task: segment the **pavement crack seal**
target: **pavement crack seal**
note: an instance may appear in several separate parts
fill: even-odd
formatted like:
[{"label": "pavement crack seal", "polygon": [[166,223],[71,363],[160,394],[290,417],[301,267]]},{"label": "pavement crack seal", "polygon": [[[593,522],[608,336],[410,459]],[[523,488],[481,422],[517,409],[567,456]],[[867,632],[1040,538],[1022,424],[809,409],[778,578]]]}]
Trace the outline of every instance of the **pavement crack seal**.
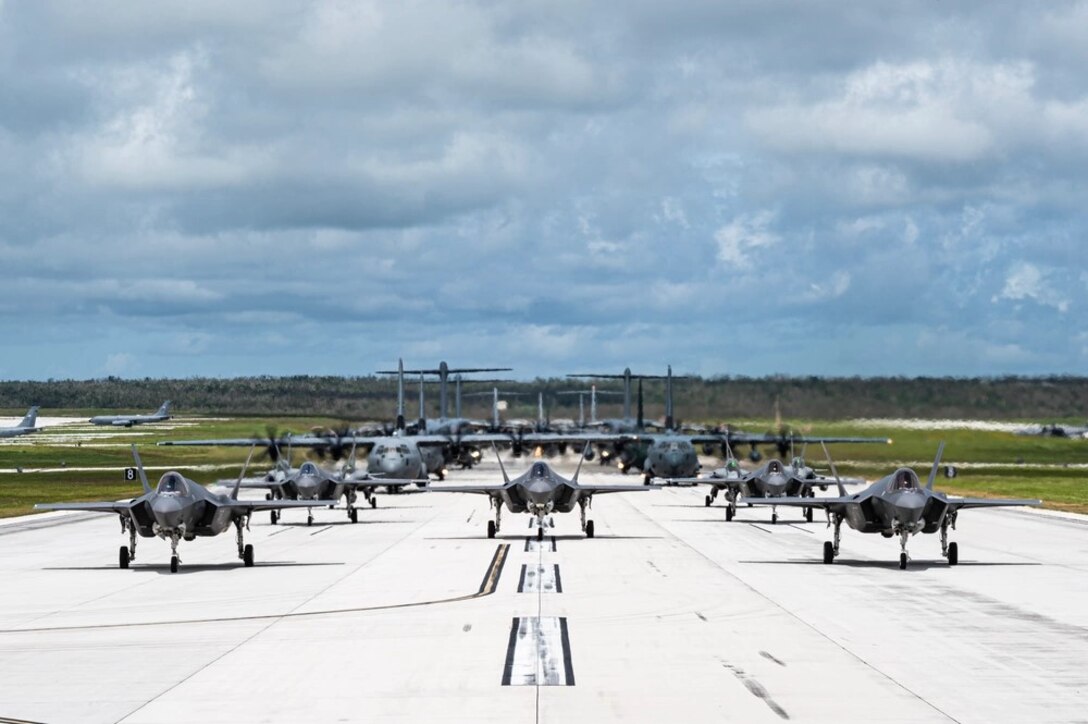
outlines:
[{"label": "pavement crack seal", "polygon": [[[736,581],[753,593],[815,633],[874,672],[887,680],[950,721],[957,722],[959,721],[930,701],[911,689],[901,682],[871,663],[858,653],[851,649],[796,613],[761,591],[753,585],[696,547],[650,516],[633,503],[624,494],[616,497],[621,500],[648,522],[664,531],[676,541],[684,546],[708,563]],[[752,527],[764,530],[753,524]]]},{"label": "pavement crack seal", "polygon": [[0,629],[0,634],[6,634],[123,629],[163,626],[172,626],[250,621],[277,621],[281,620],[388,610],[438,605],[472,600],[492,595],[496,589],[509,552],[509,544],[499,544],[491,560],[479,589],[474,593],[447,598],[413,602],[315,611],[307,611],[260,615],[126,623],[7,629]]},{"label": "pavement crack seal", "polygon": [[750,677],[740,668],[723,661],[722,665],[736,676],[752,694],[766,703],[768,707],[783,719],[789,720],[790,718],[787,712],[769,695],[764,687],[756,680]]}]

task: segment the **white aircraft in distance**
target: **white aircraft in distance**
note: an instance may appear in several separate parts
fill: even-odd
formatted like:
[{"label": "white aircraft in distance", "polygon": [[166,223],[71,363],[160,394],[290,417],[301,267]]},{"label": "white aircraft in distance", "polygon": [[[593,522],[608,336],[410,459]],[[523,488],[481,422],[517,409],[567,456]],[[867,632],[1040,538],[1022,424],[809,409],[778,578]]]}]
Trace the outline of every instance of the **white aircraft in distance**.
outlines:
[{"label": "white aircraft in distance", "polygon": [[166,421],[170,419],[170,411],[171,401],[167,400],[160,407],[157,411],[151,414],[143,415],[127,415],[97,416],[90,418],[89,422],[96,425],[105,425],[130,427],[141,424]]},{"label": "white aircraft in distance", "polygon": [[39,406],[32,406],[22,420],[14,427],[0,428],[0,438],[14,437],[40,431],[42,428],[35,426]]}]

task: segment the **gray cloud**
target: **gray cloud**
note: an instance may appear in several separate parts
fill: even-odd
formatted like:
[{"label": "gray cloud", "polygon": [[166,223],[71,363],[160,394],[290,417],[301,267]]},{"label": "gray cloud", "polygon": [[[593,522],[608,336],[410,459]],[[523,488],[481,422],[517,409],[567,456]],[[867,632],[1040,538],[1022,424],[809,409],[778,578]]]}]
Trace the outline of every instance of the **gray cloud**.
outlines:
[{"label": "gray cloud", "polygon": [[1041,10],[1016,3],[626,3],[624,11],[566,0],[556,3],[227,3],[3,3],[0,10],[0,262],[0,331],[17,341],[0,370],[7,377],[171,374],[358,373],[403,356],[514,364],[525,375],[562,373],[573,366],[661,366],[668,360],[702,373],[957,374],[1080,372],[1088,360],[1084,323],[1088,82],[1083,78],[1088,2],[1056,2]]}]

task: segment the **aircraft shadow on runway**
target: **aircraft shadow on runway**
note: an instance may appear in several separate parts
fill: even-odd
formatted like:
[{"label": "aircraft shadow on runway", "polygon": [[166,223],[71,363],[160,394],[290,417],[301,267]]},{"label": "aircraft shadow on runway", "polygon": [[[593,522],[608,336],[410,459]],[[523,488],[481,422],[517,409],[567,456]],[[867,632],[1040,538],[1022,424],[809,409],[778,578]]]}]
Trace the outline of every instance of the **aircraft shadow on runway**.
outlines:
[{"label": "aircraft shadow on runway", "polygon": [[[419,522],[410,520],[387,520],[383,519],[373,520],[366,520],[360,517],[358,523],[353,523],[349,520],[342,520],[321,522],[315,519],[315,521],[312,525],[308,525],[304,520],[300,522],[286,522],[281,519],[274,527],[279,528],[307,528],[318,529],[333,526],[357,526],[380,524],[406,524]],[[274,526],[268,525],[262,525],[261,528],[271,528]]]},{"label": "aircraft shadow on runway", "polygon": [[[486,536],[478,535],[434,537],[428,537],[423,540],[478,540],[487,541],[491,540],[510,543],[514,542],[521,543],[531,538],[535,541],[535,536],[515,535],[499,535],[490,540]],[[591,540],[662,540],[664,536],[633,536],[598,534]],[[577,534],[569,535],[545,535],[544,541],[546,542],[553,538],[557,541],[580,541],[589,540],[583,535]]]},{"label": "aircraft shadow on runway", "polygon": [[[170,563],[160,564],[146,564],[142,565],[132,564],[128,570],[133,572],[154,573],[171,576],[177,576],[188,573],[226,570],[246,567],[240,562],[235,563],[180,565],[177,573],[170,573]],[[321,562],[313,563],[268,561],[256,563],[256,568],[304,567],[321,566],[345,566],[345,562]],[[105,570],[123,570],[115,566],[55,567],[48,567],[41,569],[47,571],[82,571]]]},{"label": "aircraft shadow on runway", "polygon": [[[898,560],[853,560],[836,558],[835,562],[827,567],[870,568],[886,569],[900,571]],[[802,565],[811,565],[826,566],[820,558],[812,559],[764,560],[742,560],[737,562],[744,564]],[[1035,562],[992,562],[980,561],[974,562],[960,560],[955,567],[994,567],[1017,566],[1038,566],[1043,564]],[[949,569],[953,567],[943,560],[916,560],[912,559],[908,565],[907,570]]]}]

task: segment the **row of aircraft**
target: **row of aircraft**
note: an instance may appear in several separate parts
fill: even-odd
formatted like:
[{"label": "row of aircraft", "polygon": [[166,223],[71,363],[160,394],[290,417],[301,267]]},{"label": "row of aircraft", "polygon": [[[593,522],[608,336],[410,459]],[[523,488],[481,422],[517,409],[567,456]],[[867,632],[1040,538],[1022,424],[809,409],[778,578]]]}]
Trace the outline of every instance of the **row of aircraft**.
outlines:
[{"label": "row of aircraft", "polygon": [[[247,567],[254,564],[254,552],[242,537],[254,512],[269,512],[273,526],[288,508],[305,509],[312,525],[314,508],[335,507],[344,499],[349,520],[357,523],[360,497],[374,508],[376,490],[465,493],[487,496],[495,517],[487,521],[487,537],[494,538],[501,532],[502,512],[532,515],[538,540],[554,525],[553,516],[579,510],[584,536],[594,538],[594,523],[587,515],[594,495],[657,490],[664,484],[711,486],[704,502],[709,507],[721,493],[726,500],[726,521],[733,521],[739,505],[771,506],[771,523],[777,522],[777,507],[800,507],[810,523],[815,509],[824,509],[834,538],[824,545],[824,563],[832,563],[838,555],[842,522],[857,531],[901,538],[900,568],[908,566],[907,539],[914,534],[940,532],[943,554],[951,566],[958,562],[958,547],[947,539],[961,508],[1003,505],[1040,505],[1040,501],[951,498],[932,489],[944,447],[942,443],[924,488],[913,470],[902,467],[854,495],[847,494],[845,485],[863,485],[865,481],[840,479],[828,451],[828,442],[885,443],[885,438],[795,436],[786,445],[779,435],[726,430],[687,432],[676,429],[673,416],[671,366],[662,378],[665,382],[665,422],[660,431],[647,432],[642,417],[642,381],[656,377],[623,372],[625,417],[567,431],[500,430],[495,416],[489,430],[480,431],[476,421],[448,417],[446,383],[451,374],[504,371],[500,368],[450,369],[444,362],[435,370],[405,370],[402,361],[394,373],[398,378],[398,413],[393,431],[348,430],[340,434],[270,435],[266,438],[166,441],[159,445],[250,447],[241,475],[227,484],[230,494],[215,493],[173,470],[163,475],[155,489],[151,488],[134,445],[135,468],[128,469],[128,479],[141,481],[143,494],[126,502],[40,504],[37,508],[47,510],[82,510],[117,514],[131,541],[118,552],[122,569],[135,559],[137,535],[170,540],[172,572],[179,568],[178,542],[236,529],[239,556]],[[414,435],[407,429],[404,406],[405,374],[437,374],[443,386],[440,421],[420,420]],[[446,461],[465,455],[476,461],[484,448],[494,449],[503,481],[487,484],[432,486],[429,473],[443,479]],[[516,455],[527,449],[572,449],[581,454],[574,475],[567,479],[543,460],[535,460],[525,473],[511,479],[499,454],[500,445]],[[588,485],[578,481],[584,462],[592,457],[595,447],[603,457],[617,457],[621,470],[639,466],[645,475],[641,485]],[[772,445],[789,451],[798,443],[802,452],[787,464],[776,458],[751,471],[744,470],[733,452],[737,445]],[[294,468],[290,459],[295,448],[309,448],[339,459],[348,451],[345,465],[328,469],[309,460]],[[820,475],[804,461],[804,447],[812,442],[822,445],[833,476]],[[695,477],[699,469],[698,452],[721,448],[726,463],[706,476]],[[257,448],[263,447],[275,466],[255,479],[244,476]],[[238,499],[243,489],[264,489],[264,500]],[[638,416],[631,417],[631,386],[638,381]],[[356,452],[368,451],[366,471],[358,469]],[[838,496],[815,495],[834,484]],[[167,404],[157,414],[168,414]]]}]

